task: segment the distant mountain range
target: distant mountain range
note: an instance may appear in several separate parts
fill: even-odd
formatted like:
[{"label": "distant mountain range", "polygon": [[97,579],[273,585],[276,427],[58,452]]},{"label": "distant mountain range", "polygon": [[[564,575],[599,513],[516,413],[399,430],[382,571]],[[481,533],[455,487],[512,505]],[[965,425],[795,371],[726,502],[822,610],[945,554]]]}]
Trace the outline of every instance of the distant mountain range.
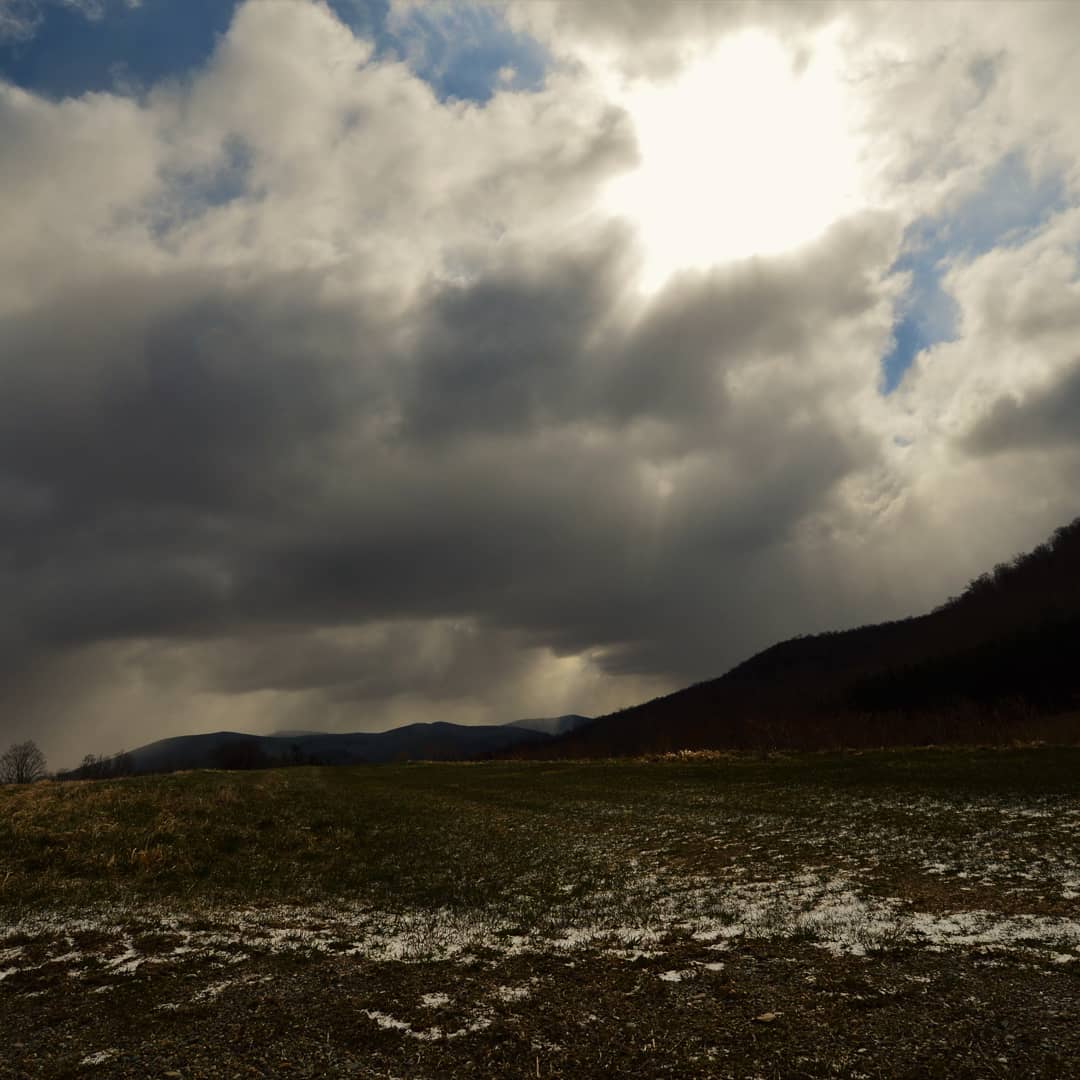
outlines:
[{"label": "distant mountain range", "polygon": [[959,595],[927,614],[898,621],[788,640],[761,652],[718,678],[601,718],[543,744],[507,748],[504,756],[549,758],[635,755],[689,749],[752,749],[935,744],[949,742],[1000,743],[1020,738],[1080,742],[1080,518],[1057,530],[1047,543],[978,577]]},{"label": "distant mountain range", "polygon": [[97,758],[64,775],[69,778],[161,772],[203,768],[255,768],[291,764],[337,765],[425,760],[459,760],[494,754],[518,745],[544,742],[589,721],[586,717],[572,714],[558,717],[521,720],[504,725],[472,726],[441,722],[412,724],[383,732],[342,734],[311,731],[286,731],[268,735],[255,735],[229,731],[181,736],[161,740],[110,758]]}]

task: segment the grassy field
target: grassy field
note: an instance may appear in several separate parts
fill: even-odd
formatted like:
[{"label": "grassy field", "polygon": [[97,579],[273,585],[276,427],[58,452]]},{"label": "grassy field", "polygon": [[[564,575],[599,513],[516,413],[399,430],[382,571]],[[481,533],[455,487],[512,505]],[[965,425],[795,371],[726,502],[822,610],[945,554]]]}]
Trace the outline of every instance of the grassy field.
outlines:
[{"label": "grassy field", "polygon": [[648,762],[419,765],[178,775],[0,789],[0,1076],[716,1077],[1080,1077],[1080,750],[1047,747],[1009,750],[933,750],[741,758],[703,755]]}]

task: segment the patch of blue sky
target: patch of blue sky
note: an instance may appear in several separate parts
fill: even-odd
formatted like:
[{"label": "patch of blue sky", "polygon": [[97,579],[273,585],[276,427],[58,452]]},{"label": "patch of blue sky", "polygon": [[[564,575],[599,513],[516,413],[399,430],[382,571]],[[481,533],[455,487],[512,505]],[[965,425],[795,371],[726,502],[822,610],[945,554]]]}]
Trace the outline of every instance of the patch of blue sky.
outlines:
[{"label": "patch of blue sky", "polygon": [[938,343],[955,339],[957,310],[954,300],[941,288],[941,278],[950,265],[959,260],[971,260],[995,248],[1021,244],[1043,226],[1054,215],[1067,207],[1066,187],[1059,173],[1033,173],[1023,154],[1014,151],[1002,159],[982,187],[939,218],[922,218],[907,229],[902,253],[890,271],[910,273],[912,282],[900,306],[892,351],[882,360],[882,392],[889,395],[899,384],[918,353]]},{"label": "patch of blue sky", "polygon": [[[68,0],[24,0],[19,18],[26,33],[0,34],[0,78],[53,100],[98,91],[139,94],[162,80],[184,76],[206,63],[218,39],[228,28],[239,0],[96,0],[73,4]],[[433,88],[440,100],[457,99],[485,103],[499,87],[529,91],[541,87],[551,58],[533,38],[513,31],[498,8],[480,3],[429,3],[394,11],[387,0],[328,0],[333,12],[358,35],[374,42],[376,59],[402,60]]]},{"label": "patch of blue sky", "polygon": [[230,136],[223,142],[219,159],[209,167],[198,171],[166,174],[163,178],[164,186],[161,196],[149,208],[151,230],[160,239],[167,237],[170,232],[201,216],[213,208],[223,206],[238,199],[259,194],[252,191],[250,181],[253,159],[251,148],[245,141],[235,136]]},{"label": "patch of blue sky", "polygon": [[0,77],[36,94],[55,99],[102,91],[138,94],[162,80],[185,75],[207,61],[219,36],[227,30],[237,3],[228,0],[144,0],[134,6],[126,0],[98,0],[96,4],[74,5],[56,0],[38,0],[34,5],[33,33],[0,40]]},{"label": "patch of blue sky", "polygon": [[940,281],[947,256],[917,250],[901,255],[889,272],[905,272],[911,275],[910,285],[899,306],[899,318],[893,330],[893,348],[882,360],[881,390],[885,395],[895,390],[917,355],[931,346],[954,338],[957,318],[957,307],[951,296],[942,289]]},{"label": "patch of blue sky", "polygon": [[331,7],[355,32],[374,40],[375,58],[403,60],[417,76],[430,84],[440,101],[461,100],[484,104],[500,88],[532,92],[542,87],[551,60],[547,52],[535,39],[512,30],[500,9],[485,3],[421,3],[393,13],[387,0],[330,0]]}]

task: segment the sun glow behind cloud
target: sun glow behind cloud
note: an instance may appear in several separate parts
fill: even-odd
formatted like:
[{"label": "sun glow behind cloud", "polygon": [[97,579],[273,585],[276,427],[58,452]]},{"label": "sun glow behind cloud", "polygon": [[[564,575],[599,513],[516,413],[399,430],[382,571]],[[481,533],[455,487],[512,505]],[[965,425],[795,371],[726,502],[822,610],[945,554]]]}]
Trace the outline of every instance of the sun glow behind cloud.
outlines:
[{"label": "sun glow behind cloud", "polygon": [[779,41],[760,30],[735,34],[668,83],[639,82],[612,91],[633,118],[641,159],[639,167],[611,182],[602,200],[606,210],[635,222],[645,252],[640,287],[652,292],[679,268],[700,268],[753,255],[781,253],[815,238],[831,223],[863,203],[852,105],[841,77],[836,27],[817,36],[806,64],[799,65]]}]

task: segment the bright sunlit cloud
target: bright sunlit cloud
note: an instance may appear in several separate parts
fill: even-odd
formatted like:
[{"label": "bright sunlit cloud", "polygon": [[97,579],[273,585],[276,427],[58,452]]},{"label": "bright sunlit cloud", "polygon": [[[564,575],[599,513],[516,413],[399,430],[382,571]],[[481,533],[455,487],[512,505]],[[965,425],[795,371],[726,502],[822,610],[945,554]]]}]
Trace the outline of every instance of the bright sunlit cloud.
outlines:
[{"label": "bright sunlit cloud", "polygon": [[616,179],[605,192],[605,209],[634,222],[645,250],[641,287],[651,292],[678,269],[704,267],[748,256],[783,252],[813,239],[835,220],[859,206],[860,182],[851,108],[841,76],[835,28],[818,36],[808,62],[799,69],[792,56],[775,38],[756,30],[733,35],[671,82],[632,84],[617,94],[634,121],[641,158],[639,168]]}]

